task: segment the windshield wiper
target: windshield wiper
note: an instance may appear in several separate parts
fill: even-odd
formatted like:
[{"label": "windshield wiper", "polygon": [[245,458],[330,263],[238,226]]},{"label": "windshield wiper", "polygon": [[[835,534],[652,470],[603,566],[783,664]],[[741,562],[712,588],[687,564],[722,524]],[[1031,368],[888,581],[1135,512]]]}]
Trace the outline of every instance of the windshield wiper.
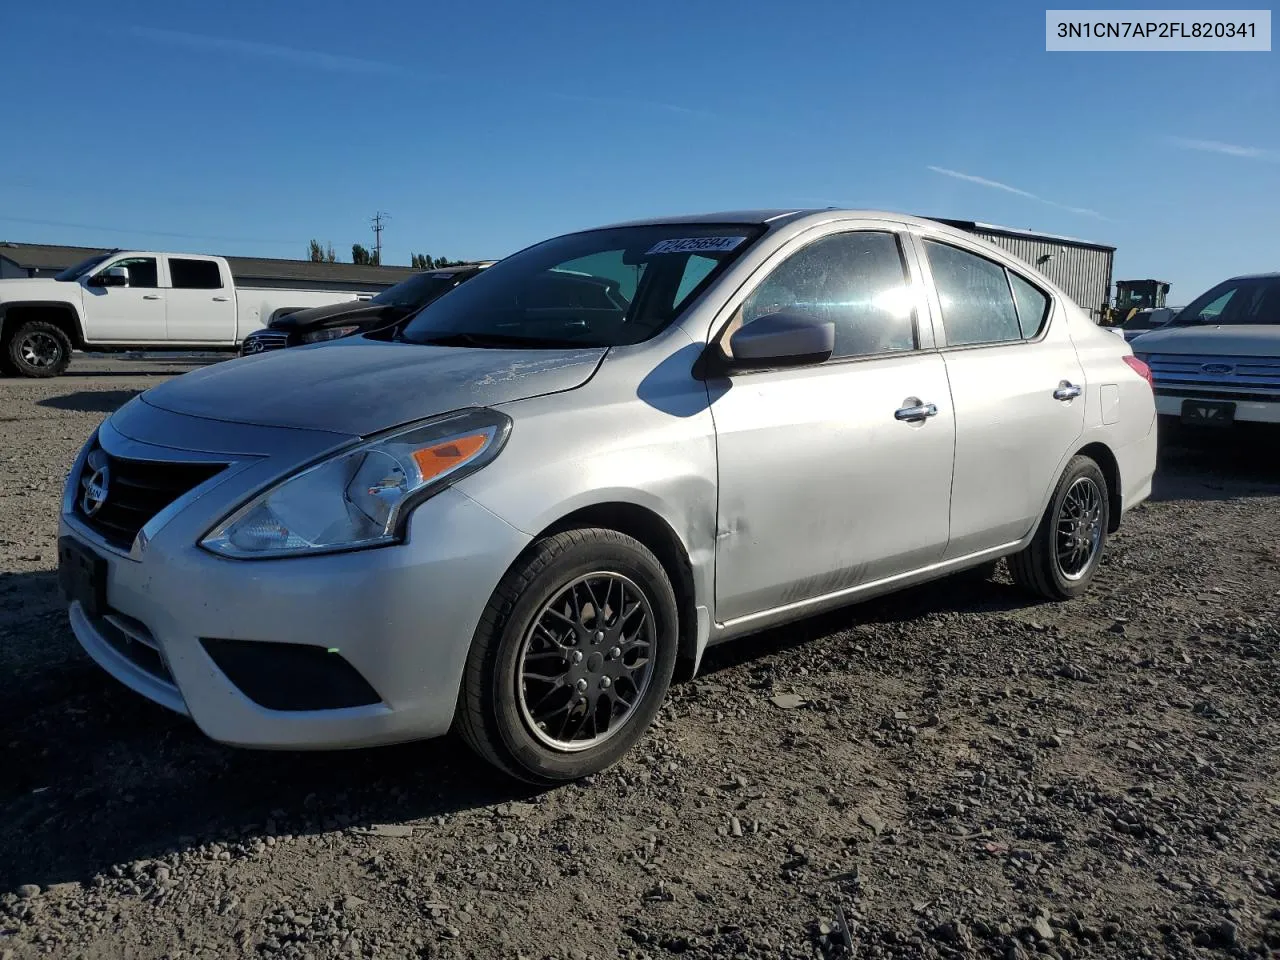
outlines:
[{"label": "windshield wiper", "polygon": [[425,345],[453,346],[481,348],[498,348],[509,347],[531,349],[545,348],[554,349],[591,348],[599,345],[563,338],[530,337],[498,334],[455,332],[414,339],[407,341]]}]

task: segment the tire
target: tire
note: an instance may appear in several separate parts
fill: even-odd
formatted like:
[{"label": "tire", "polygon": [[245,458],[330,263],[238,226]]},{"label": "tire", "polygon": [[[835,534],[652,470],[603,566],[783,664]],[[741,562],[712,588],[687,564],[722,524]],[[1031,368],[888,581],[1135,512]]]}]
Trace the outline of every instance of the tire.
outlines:
[{"label": "tire", "polygon": [[[1070,600],[1081,595],[1089,588],[1105,548],[1109,523],[1109,493],[1105,477],[1097,463],[1089,457],[1080,455],[1070,461],[1058,483],[1032,540],[1026,548],[1009,558],[1009,567],[1015,583],[1034,594],[1052,601]],[[1080,494],[1085,496],[1090,506],[1084,509],[1083,523],[1069,532],[1059,530],[1060,523],[1070,523],[1081,507]],[[1077,543],[1076,552],[1063,557],[1062,552],[1071,549],[1066,537],[1074,537]]]},{"label": "tire", "polygon": [[[562,532],[535,543],[499,583],[481,617],[466,664],[455,724],[465,742],[480,756],[514,778],[542,786],[559,784],[605,770],[631,749],[651,724],[666,694],[677,658],[678,620],[675,595],[666,572],[651,552],[636,539],[609,529],[583,528]],[[602,624],[596,624],[591,596],[597,597],[605,614]],[[621,613],[642,596],[643,604],[625,615]],[[572,616],[547,610],[552,605]],[[539,621],[551,626],[534,630]]]},{"label": "tire", "polygon": [[16,325],[3,344],[3,354],[6,367],[18,375],[33,378],[46,378],[59,376],[66,370],[71,361],[72,345],[65,332],[55,325],[42,321],[30,321]]}]

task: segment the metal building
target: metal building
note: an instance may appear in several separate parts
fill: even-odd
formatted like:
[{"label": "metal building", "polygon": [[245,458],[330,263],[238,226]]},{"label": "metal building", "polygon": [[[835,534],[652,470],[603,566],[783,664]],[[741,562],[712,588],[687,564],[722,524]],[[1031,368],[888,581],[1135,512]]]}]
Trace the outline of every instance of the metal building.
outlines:
[{"label": "metal building", "polygon": [[934,218],[938,221],[974,234],[1006,250],[1034,267],[1060,287],[1097,322],[1110,299],[1115,247],[1072,238],[1038,233],[972,221]]}]

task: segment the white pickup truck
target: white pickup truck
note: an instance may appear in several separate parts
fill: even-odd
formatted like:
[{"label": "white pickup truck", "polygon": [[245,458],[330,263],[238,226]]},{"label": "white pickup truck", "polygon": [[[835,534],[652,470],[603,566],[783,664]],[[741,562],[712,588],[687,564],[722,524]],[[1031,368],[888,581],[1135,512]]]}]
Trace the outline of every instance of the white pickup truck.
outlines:
[{"label": "white pickup truck", "polygon": [[177,350],[234,349],[250,333],[291,311],[369,297],[355,290],[314,290],[237,286],[227,262],[223,257],[156,252],[118,250],[91,258],[51,278],[0,279],[0,370],[29,377],[54,377],[66,370],[73,349],[112,351],[128,349]]},{"label": "white pickup truck", "polygon": [[1218,284],[1177,313],[1166,325],[1136,337],[1130,343],[1136,355],[1149,365],[1152,372],[1158,414],[1195,426],[1228,426],[1237,422],[1280,424],[1280,273],[1236,277]]}]

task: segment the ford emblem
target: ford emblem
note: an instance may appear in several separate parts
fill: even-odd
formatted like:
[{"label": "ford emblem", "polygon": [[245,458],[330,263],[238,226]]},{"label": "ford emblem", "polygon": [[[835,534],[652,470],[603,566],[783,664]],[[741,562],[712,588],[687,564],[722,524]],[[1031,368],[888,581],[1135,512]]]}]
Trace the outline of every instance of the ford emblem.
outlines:
[{"label": "ford emblem", "polygon": [[1201,369],[1204,373],[1216,375],[1227,375],[1234,372],[1234,366],[1230,364],[1220,363],[1207,363],[1202,365]]}]

